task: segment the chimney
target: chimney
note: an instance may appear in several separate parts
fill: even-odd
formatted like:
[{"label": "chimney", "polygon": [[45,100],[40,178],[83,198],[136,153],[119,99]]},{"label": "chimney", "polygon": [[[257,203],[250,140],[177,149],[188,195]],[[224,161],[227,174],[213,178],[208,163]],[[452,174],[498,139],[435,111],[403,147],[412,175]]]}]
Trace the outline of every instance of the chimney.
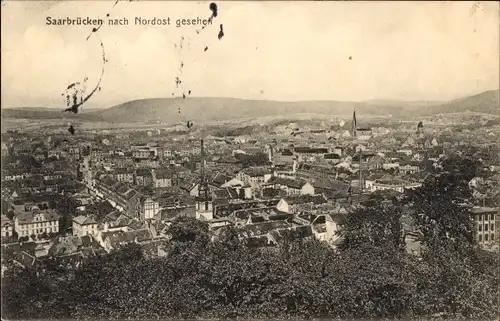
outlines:
[{"label": "chimney", "polygon": [[272,162],[272,158],[273,154],[272,146],[269,146],[268,149],[268,158],[269,162]]},{"label": "chimney", "polygon": [[204,154],[204,142],[202,138],[200,141],[200,166],[200,174],[201,182],[205,181],[204,180],[204,167],[205,163]]}]

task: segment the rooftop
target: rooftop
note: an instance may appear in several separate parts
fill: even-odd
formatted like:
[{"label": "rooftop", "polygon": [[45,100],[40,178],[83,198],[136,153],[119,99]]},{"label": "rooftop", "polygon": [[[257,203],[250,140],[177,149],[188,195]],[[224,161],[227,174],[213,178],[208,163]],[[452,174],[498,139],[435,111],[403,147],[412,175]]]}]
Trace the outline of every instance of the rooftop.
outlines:
[{"label": "rooftop", "polygon": [[73,222],[75,222],[80,225],[84,225],[97,224],[97,222],[91,217],[86,216],[82,215],[78,216],[73,219]]}]

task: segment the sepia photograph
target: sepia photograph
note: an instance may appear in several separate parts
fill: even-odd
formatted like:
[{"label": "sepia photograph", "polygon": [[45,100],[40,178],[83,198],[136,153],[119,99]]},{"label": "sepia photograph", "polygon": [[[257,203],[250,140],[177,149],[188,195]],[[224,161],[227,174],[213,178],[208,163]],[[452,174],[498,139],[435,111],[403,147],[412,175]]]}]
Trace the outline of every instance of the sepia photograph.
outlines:
[{"label": "sepia photograph", "polygon": [[1,0],[1,320],[399,320],[500,320],[500,100],[500,2],[494,1],[320,1]]}]

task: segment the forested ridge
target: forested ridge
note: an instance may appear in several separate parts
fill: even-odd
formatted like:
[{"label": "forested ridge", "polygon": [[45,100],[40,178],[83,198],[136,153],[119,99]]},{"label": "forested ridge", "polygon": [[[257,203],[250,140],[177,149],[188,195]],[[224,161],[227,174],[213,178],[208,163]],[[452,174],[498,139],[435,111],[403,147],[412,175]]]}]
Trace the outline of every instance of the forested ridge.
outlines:
[{"label": "forested ridge", "polygon": [[[290,235],[282,246],[275,250],[262,250],[251,247],[238,239],[232,230],[227,230],[220,241],[210,242],[207,224],[188,218],[177,219],[170,230],[172,238],[167,247],[166,257],[145,257],[139,245],[133,244],[111,253],[85,262],[82,267],[72,272],[49,268],[44,271],[14,269],[7,271],[2,281],[2,318],[19,318],[213,318],[427,318],[431,316],[471,319],[493,319],[497,317],[499,280],[498,269],[498,255],[479,250],[474,243],[473,223],[467,209],[457,201],[468,197],[467,183],[473,163],[444,163],[445,171],[429,180],[419,189],[387,205],[378,204],[360,208],[345,218],[342,231],[343,242],[337,251],[318,241],[305,241]],[[418,257],[407,253],[400,225],[403,206],[413,207],[412,217],[422,234],[423,253]]]}]

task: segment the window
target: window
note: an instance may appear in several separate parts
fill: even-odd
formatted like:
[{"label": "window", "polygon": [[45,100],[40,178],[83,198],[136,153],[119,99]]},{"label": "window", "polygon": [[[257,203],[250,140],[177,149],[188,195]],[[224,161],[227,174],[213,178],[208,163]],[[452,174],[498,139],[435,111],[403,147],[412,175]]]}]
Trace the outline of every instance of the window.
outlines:
[{"label": "window", "polygon": [[489,235],[487,234],[485,234],[484,237],[485,241],[489,241],[488,240]]},{"label": "window", "polygon": [[493,221],[495,220],[495,214],[490,214],[490,220]]},{"label": "window", "polygon": [[490,230],[493,231],[494,231],[494,227],[495,225],[496,224],[492,223],[490,225]]},{"label": "window", "polygon": [[494,241],[495,239],[494,234],[491,234],[491,241]]},{"label": "window", "polygon": [[478,235],[478,241],[481,242],[482,242],[482,235],[480,235],[482,234]]},{"label": "window", "polygon": [[482,224],[479,224],[478,227],[478,231],[482,231]]},{"label": "window", "polygon": [[484,231],[489,231],[488,227],[488,223],[485,223],[484,226]]},{"label": "window", "polygon": [[481,221],[482,220],[482,216],[480,213],[478,216],[478,220]]}]

